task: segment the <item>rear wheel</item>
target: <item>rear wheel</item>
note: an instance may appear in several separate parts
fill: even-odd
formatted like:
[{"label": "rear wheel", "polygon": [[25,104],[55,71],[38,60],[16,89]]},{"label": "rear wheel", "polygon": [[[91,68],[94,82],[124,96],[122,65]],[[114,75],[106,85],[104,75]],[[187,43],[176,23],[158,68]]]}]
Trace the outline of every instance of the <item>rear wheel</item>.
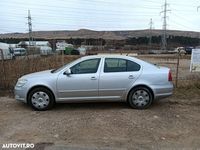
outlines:
[{"label": "rear wheel", "polygon": [[153,99],[153,96],[149,89],[145,87],[137,87],[133,89],[132,89],[130,93],[129,92],[128,102],[131,107],[137,109],[145,109],[149,107],[152,103]]},{"label": "rear wheel", "polygon": [[31,91],[28,96],[28,103],[34,110],[38,110],[42,111],[47,110],[53,107],[54,103],[55,103],[53,94],[47,89],[42,87],[38,87],[40,88],[36,88]]}]

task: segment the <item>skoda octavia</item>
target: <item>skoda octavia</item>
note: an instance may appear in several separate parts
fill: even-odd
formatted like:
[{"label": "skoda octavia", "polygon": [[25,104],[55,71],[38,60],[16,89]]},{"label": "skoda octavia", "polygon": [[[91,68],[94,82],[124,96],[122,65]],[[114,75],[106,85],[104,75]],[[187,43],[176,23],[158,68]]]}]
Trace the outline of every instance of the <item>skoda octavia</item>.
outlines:
[{"label": "skoda octavia", "polygon": [[132,108],[141,109],[147,108],[156,100],[170,96],[173,92],[172,76],[169,68],[155,65],[149,63],[133,57],[118,55],[95,55],[91,56],[86,56],[78,59],[57,69],[33,73],[21,77],[16,84],[15,89],[15,99],[26,103],[36,110],[46,110],[52,108],[56,103],[67,102],[69,103],[76,102],[115,101],[123,101],[128,103]]}]

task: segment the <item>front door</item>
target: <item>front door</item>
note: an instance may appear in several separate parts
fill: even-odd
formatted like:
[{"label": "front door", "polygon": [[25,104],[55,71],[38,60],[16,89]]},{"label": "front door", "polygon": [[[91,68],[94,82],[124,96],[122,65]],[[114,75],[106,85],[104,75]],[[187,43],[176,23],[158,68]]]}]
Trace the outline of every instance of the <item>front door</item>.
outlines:
[{"label": "front door", "polygon": [[95,58],[97,59],[93,59],[85,60],[76,64],[70,68],[71,72],[71,74],[70,75],[66,75],[62,73],[59,76],[57,82],[58,100],[62,101],[63,100],[89,100],[93,99],[98,98],[98,86],[99,74],[99,70],[100,58]]}]

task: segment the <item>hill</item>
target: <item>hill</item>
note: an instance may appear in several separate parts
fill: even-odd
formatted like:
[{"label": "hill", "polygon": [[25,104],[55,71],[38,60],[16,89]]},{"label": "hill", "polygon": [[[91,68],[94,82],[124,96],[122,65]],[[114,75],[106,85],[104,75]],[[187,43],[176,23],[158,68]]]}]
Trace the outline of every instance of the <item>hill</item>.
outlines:
[{"label": "hill", "polygon": [[[79,38],[87,39],[91,38],[96,39],[101,38],[105,39],[118,40],[123,40],[132,37],[146,37],[150,35],[150,31],[148,30],[134,30],[114,31],[98,31],[83,29],[79,29],[81,30],[73,30],[53,31],[35,31],[33,32],[33,36],[34,38],[53,39],[60,39]],[[167,33],[168,35],[173,36],[182,36],[187,37],[198,38],[200,37],[200,33],[198,32],[188,31],[168,30]],[[0,34],[0,39],[11,38],[17,38],[15,39],[22,38],[29,38],[28,33],[7,33],[5,34]],[[158,36],[162,35],[162,30],[152,30],[152,35],[154,36]]]}]

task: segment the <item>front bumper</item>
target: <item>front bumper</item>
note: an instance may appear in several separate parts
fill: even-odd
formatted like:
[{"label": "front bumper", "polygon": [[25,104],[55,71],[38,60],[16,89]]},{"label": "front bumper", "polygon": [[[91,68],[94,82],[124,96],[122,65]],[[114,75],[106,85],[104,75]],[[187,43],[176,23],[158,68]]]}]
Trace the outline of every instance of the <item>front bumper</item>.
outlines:
[{"label": "front bumper", "polygon": [[27,91],[28,91],[26,87],[16,87],[16,85],[14,89],[15,99],[22,102],[27,103],[26,99]]}]

